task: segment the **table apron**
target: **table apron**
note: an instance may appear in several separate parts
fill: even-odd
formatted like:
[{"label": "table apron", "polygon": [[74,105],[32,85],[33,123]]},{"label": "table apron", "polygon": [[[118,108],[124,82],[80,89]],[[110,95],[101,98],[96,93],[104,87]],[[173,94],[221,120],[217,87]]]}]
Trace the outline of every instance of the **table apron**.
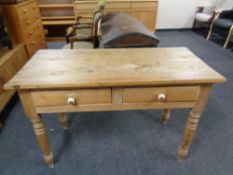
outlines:
[{"label": "table apron", "polygon": [[183,108],[193,108],[196,102],[156,102],[154,103],[137,103],[109,104],[95,104],[76,106],[50,106],[36,107],[36,112],[39,113],[50,113],[69,112],[84,112],[111,111],[115,111],[134,110],[139,110],[158,109],[173,109],[178,108],[176,109]]}]

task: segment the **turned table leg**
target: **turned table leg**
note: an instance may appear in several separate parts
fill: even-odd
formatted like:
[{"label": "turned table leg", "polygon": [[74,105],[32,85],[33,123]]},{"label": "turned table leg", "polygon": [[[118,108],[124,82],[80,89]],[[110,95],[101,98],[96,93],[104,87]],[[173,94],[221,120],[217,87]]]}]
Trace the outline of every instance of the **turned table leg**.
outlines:
[{"label": "turned table leg", "polygon": [[64,113],[59,113],[59,121],[61,125],[62,125],[64,129],[68,129],[67,115]]},{"label": "turned table leg", "polygon": [[184,159],[187,154],[188,154],[189,148],[191,144],[197,129],[198,125],[201,115],[205,108],[206,104],[208,100],[208,97],[212,87],[210,86],[212,85],[202,85],[200,89],[199,96],[196,103],[194,107],[191,111],[187,120],[184,133],[182,142],[179,148],[178,153],[179,161],[185,160]]},{"label": "turned table leg", "polygon": [[164,110],[161,120],[162,124],[165,125],[168,120],[169,120],[171,112],[171,109],[164,109]]},{"label": "turned table leg", "polygon": [[44,127],[44,124],[43,124],[40,116],[37,117],[39,118],[30,118],[30,119],[32,123],[33,128],[37,139],[40,147],[43,153],[44,157],[44,158],[48,164],[50,168],[53,168],[54,166],[53,159],[53,155],[50,148],[47,134]]},{"label": "turned table leg", "polygon": [[32,99],[30,91],[25,91],[21,90],[23,91],[19,91],[19,95],[25,111],[26,115],[30,120],[32,124],[34,131],[40,147],[43,153],[44,158],[48,164],[50,168],[54,168],[53,155],[50,148],[50,147],[47,134],[43,123],[41,119],[41,116],[38,114],[37,113]]}]

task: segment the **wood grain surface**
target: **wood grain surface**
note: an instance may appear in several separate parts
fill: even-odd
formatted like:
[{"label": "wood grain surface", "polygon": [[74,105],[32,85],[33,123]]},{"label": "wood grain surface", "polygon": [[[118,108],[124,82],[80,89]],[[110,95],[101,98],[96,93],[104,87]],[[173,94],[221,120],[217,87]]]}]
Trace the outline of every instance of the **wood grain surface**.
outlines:
[{"label": "wood grain surface", "polygon": [[221,75],[211,68],[186,48],[143,48],[139,49],[107,49],[87,50],[83,49],[77,50],[41,50],[35,54],[31,60],[19,71],[15,77],[8,82],[5,86],[6,89],[40,89],[63,88],[108,87],[144,86],[183,85],[214,83],[224,82],[226,79]]}]

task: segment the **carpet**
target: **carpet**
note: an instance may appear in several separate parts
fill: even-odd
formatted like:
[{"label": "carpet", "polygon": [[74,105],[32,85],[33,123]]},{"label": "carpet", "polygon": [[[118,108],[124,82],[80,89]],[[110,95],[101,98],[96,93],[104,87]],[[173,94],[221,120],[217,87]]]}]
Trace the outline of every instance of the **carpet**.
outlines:
[{"label": "carpet", "polygon": [[[161,110],[115,112],[69,113],[69,128],[67,132],[60,126],[55,114],[44,114],[44,121],[49,137],[55,160],[55,165],[54,169],[49,169],[44,161],[40,150],[34,135],[30,122],[25,117],[22,106],[18,100],[9,113],[5,126],[0,134],[0,175],[65,175],[78,175],[153,175],[157,174],[162,175],[231,175],[233,172],[233,107],[233,53],[228,49],[223,49],[219,44],[212,41],[208,41],[198,34],[190,31],[168,31],[156,33],[161,41],[158,47],[186,47],[188,48],[212,67],[227,77],[227,83],[215,85],[210,97],[207,107],[202,116],[199,127],[189,153],[185,161],[182,163],[177,162],[177,151],[181,140],[186,119],[188,115],[189,110],[174,110],[169,121],[165,127],[161,126],[160,119],[162,114]],[[49,43],[49,48],[62,48],[62,43]]]}]

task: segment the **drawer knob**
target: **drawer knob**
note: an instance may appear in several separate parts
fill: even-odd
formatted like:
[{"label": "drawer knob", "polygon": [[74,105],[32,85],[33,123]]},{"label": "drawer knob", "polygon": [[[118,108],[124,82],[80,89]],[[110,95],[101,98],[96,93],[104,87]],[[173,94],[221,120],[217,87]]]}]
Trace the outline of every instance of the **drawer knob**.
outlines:
[{"label": "drawer knob", "polygon": [[75,105],[76,103],[76,99],[73,97],[68,97],[67,102],[69,105]]},{"label": "drawer knob", "polygon": [[160,93],[158,96],[158,100],[161,102],[165,102],[166,98],[166,95],[164,93]]}]

